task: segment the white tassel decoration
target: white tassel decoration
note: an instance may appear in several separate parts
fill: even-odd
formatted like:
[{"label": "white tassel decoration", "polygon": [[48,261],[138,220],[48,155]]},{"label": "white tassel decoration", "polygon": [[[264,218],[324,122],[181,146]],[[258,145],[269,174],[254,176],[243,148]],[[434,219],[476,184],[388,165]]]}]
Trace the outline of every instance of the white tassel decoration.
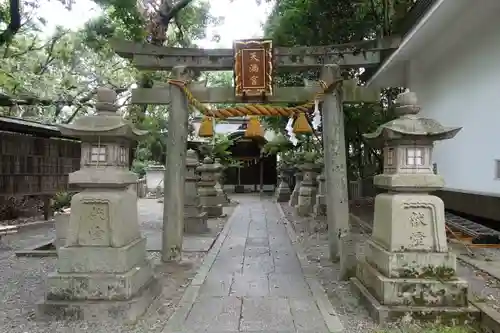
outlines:
[{"label": "white tassel decoration", "polygon": [[314,110],[312,123],[313,127],[315,130],[318,129],[321,124],[321,116],[319,108],[319,101],[317,100],[315,100]]},{"label": "white tassel decoration", "polygon": [[293,116],[290,117],[285,129],[286,129],[287,133],[290,138],[290,140],[294,146],[296,146],[298,142],[298,141],[293,130]]}]

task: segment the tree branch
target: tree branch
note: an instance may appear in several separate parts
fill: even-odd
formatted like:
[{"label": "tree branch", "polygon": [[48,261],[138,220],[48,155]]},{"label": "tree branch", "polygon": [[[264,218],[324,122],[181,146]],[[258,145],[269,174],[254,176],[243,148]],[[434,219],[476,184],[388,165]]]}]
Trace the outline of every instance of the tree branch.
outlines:
[{"label": "tree branch", "polygon": [[191,3],[193,1],[191,0],[182,0],[177,3],[174,6],[171,2],[171,0],[163,0],[163,2],[158,13],[160,14],[162,24],[166,27],[170,24],[171,20],[177,16],[181,10]]},{"label": "tree branch", "polygon": [[20,0],[10,0],[10,22],[7,27],[0,35],[0,46],[6,44],[11,41],[14,36],[19,30],[21,26]]},{"label": "tree branch", "polygon": [[49,66],[55,59],[54,55],[53,54],[54,49],[57,43],[66,33],[67,32],[64,32],[53,37],[53,38],[50,42],[47,48],[47,56],[44,63],[40,64],[40,68],[34,73],[37,75],[42,75],[48,70]]}]

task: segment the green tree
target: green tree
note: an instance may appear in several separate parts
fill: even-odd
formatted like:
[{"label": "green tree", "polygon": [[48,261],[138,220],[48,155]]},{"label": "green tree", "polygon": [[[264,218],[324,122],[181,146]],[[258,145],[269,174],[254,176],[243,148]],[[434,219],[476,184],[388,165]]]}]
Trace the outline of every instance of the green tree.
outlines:
[{"label": "green tree", "polygon": [[[350,47],[362,51],[363,46],[361,42],[388,35],[396,32],[404,17],[415,1],[411,0],[361,0],[357,1],[345,0],[332,1],[322,0],[283,0],[277,1],[265,25],[265,34],[268,38],[272,38],[275,45],[285,46],[306,45],[312,46],[319,45],[329,45],[353,43]],[[382,123],[392,119],[390,108],[395,97],[399,90],[385,90],[381,96],[381,105],[365,104],[344,104],[346,141],[348,157],[347,164],[349,178],[360,178],[369,176],[380,171],[381,163],[380,151],[375,150],[368,146],[364,140],[362,134],[373,130]],[[303,73],[279,73],[277,80],[283,86],[301,85],[304,79],[316,79],[320,76],[316,70]],[[266,119],[267,125],[283,133],[286,119],[275,119]],[[356,78],[363,85],[363,78],[359,70],[346,70],[343,74],[344,78]]]},{"label": "green tree", "polygon": [[[119,38],[144,42],[154,42],[154,38],[163,40],[166,46],[195,46],[195,41],[204,38],[206,26],[219,23],[220,19],[209,15],[209,1],[149,1],[145,4],[129,0],[96,0],[103,12],[100,16],[87,22],[82,29],[75,31],[59,28],[48,38],[42,34],[47,20],[36,15],[40,4],[38,0],[23,0],[19,12],[20,28],[15,31],[10,25],[12,2],[0,1],[0,33],[4,32],[10,36],[0,43],[0,115],[19,116],[50,123],[70,122],[77,116],[93,111],[96,89],[101,86],[110,86],[119,94],[118,102],[124,117],[131,119],[140,127],[147,130],[151,134],[138,146],[137,153],[139,160],[145,163],[149,161],[164,162],[166,131],[168,119],[168,106],[144,106],[130,105],[131,89],[135,86],[148,87],[155,81],[166,82],[169,73],[139,73],[128,62],[115,54],[108,43],[109,38]],[[63,2],[70,11],[74,0],[51,0]],[[164,28],[155,31],[153,22]],[[163,38],[157,34],[163,32]]]}]

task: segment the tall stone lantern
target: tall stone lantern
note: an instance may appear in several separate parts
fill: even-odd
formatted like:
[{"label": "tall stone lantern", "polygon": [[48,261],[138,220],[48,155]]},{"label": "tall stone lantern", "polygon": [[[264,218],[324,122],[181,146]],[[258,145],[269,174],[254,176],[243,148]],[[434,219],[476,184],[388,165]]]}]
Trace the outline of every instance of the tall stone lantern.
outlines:
[{"label": "tall stone lantern", "polygon": [[434,120],[420,117],[416,114],[420,111],[415,93],[407,92],[398,95],[396,112],[400,117],[382,125],[373,133],[363,135],[383,149],[384,157],[384,173],[373,178],[375,185],[389,191],[376,196],[372,236],[368,243],[368,254],[358,262],[356,277],[351,280],[370,308],[370,312],[380,322],[399,317],[409,313],[416,319],[425,319],[435,317],[449,318],[455,316],[463,316],[470,312],[467,295],[468,285],[466,281],[456,277],[456,256],[448,251],[445,227],[444,205],[441,199],[428,193],[444,187],[444,181],[441,176],[434,174],[432,166],[432,152],[434,142],[453,138],[462,128],[446,128]]},{"label": "tall stone lantern", "polygon": [[198,183],[198,192],[203,211],[207,213],[209,218],[215,217],[219,217],[223,215],[223,205],[219,201],[217,197],[217,192],[215,187],[216,183],[216,174],[220,171],[220,167],[214,163],[213,159],[207,156],[204,159],[202,164],[195,169],[200,175],[200,179]]},{"label": "tall stone lantern", "polygon": [[217,167],[219,171],[215,174],[215,180],[216,182],[215,187],[217,194],[217,199],[221,205],[225,206],[228,202],[223,187],[221,183],[222,178],[224,169],[224,167],[221,163],[221,162],[220,158],[215,158],[214,162],[214,166]]},{"label": "tall stone lantern", "polygon": [[188,149],[186,155],[186,167],[184,211],[184,231],[187,233],[202,233],[208,231],[207,220],[208,216],[207,213],[202,211],[202,205],[200,204],[200,200],[197,189],[197,183],[200,177],[196,174],[196,170],[199,165],[198,157],[195,151],[191,149]]},{"label": "tall stone lantern", "polygon": [[43,313],[62,318],[93,320],[110,318],[118,320],[134,320],[143,314],[159,290],[158,284],[153,275],[152,269],[146,258],[146,239],[141,236],[138,223],[137,196],[135,192],[126,190],[128,186],[136,182],[137,176],[129,170],[129,150],[132,142],[147,133],[137,129],[122,118],[115,105],[116,93],[110,89],[100,88],[97,94],[96,114],[79,118],[73,124],[59,126],[63,135],[81,138],[81,169],[69,175],[69,183],[78,185],[82,190],[72,198],[70,219],[65,246],[59,248],[56,272],[48,275],[46,298],[39,308]]},{"label": "tall stone lantern", "polygon": [[300,166],[303,176],[299,190],[299,193],[297,203],[295,207],[298,215],[301,216],[307,216],[311,214],[313,210],[315,203],[318,183],[317,182],[317,175],[321,170],[321,166],[313,162],[306,162]]}]

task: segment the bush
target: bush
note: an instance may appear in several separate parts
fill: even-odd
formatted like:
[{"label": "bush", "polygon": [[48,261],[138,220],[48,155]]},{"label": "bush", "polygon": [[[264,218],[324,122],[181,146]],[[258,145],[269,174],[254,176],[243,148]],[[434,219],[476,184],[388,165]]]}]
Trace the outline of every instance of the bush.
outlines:
[{"label": "bush", "polygon": [[143,178],[146,174],[145,167],[146,169],[146,164],[144,161],[136,160],[138,159],[134,160],[132,164],[131,171],[137,174],[139,178]]},{"label": "bush", "polygon": [[59,212],[66,208],[70,207],[71,203],[72,195],[73,197],[74,193],[64,192],[58,192],[54,197],[52,200],[52,209]]}]

